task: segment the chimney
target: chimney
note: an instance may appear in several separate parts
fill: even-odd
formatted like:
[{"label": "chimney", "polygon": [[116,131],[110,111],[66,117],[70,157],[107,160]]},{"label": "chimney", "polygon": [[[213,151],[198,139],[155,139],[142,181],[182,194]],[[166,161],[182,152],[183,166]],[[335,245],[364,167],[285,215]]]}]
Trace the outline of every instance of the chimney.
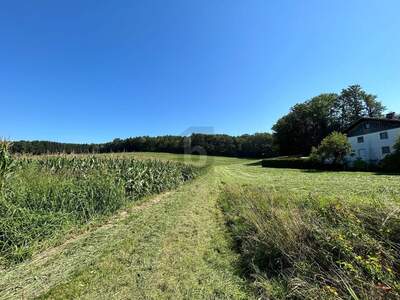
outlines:
[{"label": "chimney", "polygon": [[396,117],[396,113],[395,112],[391,112],[387,114],[386,117],[388,119],[395,119]]}]

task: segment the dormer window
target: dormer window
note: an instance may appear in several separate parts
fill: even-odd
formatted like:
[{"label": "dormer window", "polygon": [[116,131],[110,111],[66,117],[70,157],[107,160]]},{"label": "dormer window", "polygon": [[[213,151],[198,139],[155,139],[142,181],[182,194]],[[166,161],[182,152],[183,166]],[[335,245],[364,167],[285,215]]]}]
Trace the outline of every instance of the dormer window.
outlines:
[{"label": "dormer window", "polygon": [[358,143],[364,143],[364,137],[362,136],[360,137],[358,137],[357,140]]}]

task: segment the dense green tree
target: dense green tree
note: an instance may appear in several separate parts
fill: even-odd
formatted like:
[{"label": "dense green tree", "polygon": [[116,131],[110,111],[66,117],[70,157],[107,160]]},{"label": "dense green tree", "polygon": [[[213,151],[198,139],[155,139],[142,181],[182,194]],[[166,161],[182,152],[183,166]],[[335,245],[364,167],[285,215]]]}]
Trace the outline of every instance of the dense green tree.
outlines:
[{"label": "dense green tree", "polygon": [[273,127],[275,142],[281,155],[292,155],[297,154],[308,155],[312,147],[319,145],[323,138],[334,131],[342,131],[355,121],[362,117],[382,117],[385,108],[381,102],[377,101],[377,96],[369,94],[362,89],[359,85],[352,85],[347,88],[342,90],[340,94],[322,94],[303,103],[294,105],[288,114],[279,119]]},{"label": "dense green tree", "polygon": [[345,156],[351,153],[351,145],[348,141],[347,136],[341,133],[337,132],[333,132],[322,140],[321,144],[317,148],[313,148],[310,159],[316,161],[323,163],[329,163],[335,165],[340,165],[344,164]]},{"label": "dense green tree", "polygon": [[334,130],[337,129],[338,125],[333,115],[333,108],[337,98],[337,94],[322,94],[304,103],[298,104],[295,105],[288,114],[283,117],[273,126],[275,141],[279,148],[280,154],[286,155],[299,154],[308,154],[310,151],[312,146],[318,145],[325,136]]},{"label": "dense green tree", "polygon": [[382,117],[385,109],[381,102],[378,101],[376,95],[369,94],[362,89],[360,85],[352,85],[347,88],[342,90],[341,94],[337,98],[333,108],[333,112],[335,116],[336,120],[340,126],[340,130],[344,129],[352,123],[362,117]]}]

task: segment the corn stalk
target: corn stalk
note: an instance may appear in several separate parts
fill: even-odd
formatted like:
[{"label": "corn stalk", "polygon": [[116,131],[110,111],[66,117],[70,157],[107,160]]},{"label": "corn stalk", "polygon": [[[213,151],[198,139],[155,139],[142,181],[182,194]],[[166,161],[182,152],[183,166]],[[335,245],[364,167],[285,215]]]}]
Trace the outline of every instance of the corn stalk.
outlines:
[{"label": "corn stalk", "polygon": [[14,159],[12,157],[9,151],[10,143],[4,140],[0,140],[0,192],[2,192],[5,184],[7,180],[13,173],[15,165]]}]

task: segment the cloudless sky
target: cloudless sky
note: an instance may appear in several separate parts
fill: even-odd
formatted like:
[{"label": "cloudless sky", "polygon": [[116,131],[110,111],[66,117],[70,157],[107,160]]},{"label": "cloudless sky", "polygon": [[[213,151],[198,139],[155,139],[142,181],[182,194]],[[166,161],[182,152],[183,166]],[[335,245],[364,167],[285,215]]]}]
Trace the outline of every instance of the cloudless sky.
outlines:
[{"label": "cloudless sky", "polygon": [[190,127],[209,126],[217,133],[238,134],[270,131],[276,120],[288,111],[291,106],[324,92],[337,92],[351,84],[358,83],[369,92],[378,95],[380,100],[391,110],[400,112],[400,0],[370,0],[283,0],[167,0],[118,1],[100,0],[5,0],[0,2],[0,135],[13,140],[26,139],[38,139],[71,142],[99,142],[139,135],[180,134]]}]

